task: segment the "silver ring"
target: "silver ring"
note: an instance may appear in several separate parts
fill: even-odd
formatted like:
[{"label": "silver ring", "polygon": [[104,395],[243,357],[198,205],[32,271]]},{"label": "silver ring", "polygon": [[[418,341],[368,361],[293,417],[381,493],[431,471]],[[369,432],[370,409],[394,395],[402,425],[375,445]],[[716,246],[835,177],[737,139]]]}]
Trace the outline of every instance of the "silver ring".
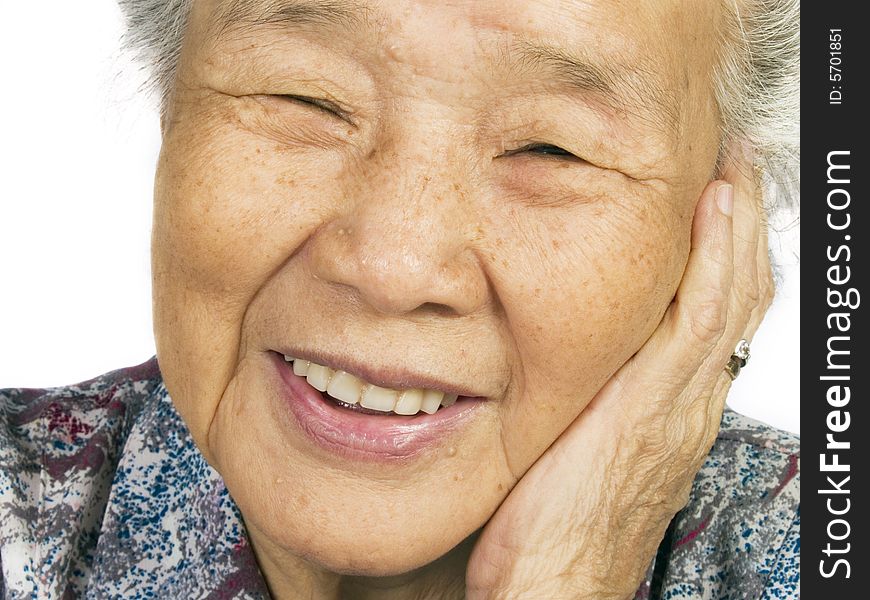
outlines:
[{"label": "silver ring", "polygon": [[742,368],[745,367],[750,357],[750,349],[748,341],[745,339],[741,339],[737,344],[734,351],[725,367],[726,372],[728,373],[732,381],[738,376]]}]

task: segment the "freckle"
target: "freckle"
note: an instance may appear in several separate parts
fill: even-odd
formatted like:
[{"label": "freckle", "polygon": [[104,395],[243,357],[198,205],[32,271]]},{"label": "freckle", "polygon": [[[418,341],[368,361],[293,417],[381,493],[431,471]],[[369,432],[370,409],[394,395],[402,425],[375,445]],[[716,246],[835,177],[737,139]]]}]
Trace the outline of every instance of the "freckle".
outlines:
[{"label": "freckle", "polygon": [[456,455],[457,451],[455,447],[454,446],[450,446],[447,450],[447,455],[448,457],[452,457]]},{"label": "freckle", "polygon": [[551,243],[552,244],[552,248],[557,250],[558,249],[560,248],[560,243],[559,241],[554,239]]},{"label": "freckle", "polygon": [[500,482],[497,487],[497,490],[500,492],[504,490],[504,487]]}]

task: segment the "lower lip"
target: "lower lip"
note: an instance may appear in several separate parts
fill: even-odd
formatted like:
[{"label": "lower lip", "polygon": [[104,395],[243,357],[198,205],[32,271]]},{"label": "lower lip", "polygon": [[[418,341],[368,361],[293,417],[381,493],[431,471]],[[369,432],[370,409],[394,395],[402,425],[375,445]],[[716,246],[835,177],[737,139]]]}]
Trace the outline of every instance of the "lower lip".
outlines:
[{"label": "lower lip", "polygon": [[376,461],[405,460],[434,450],[460,429],[467,427],[484,399],[462,397],[450,407],[442,407],[434,414],[419,413],[413,416],[404,416],[391,414],[369,415],[342,408],[326,399],[302,377],[295,375],[290,364],[280,354],[270,353],[283,385],[283,400],[302,432],[316,445],[332,453],[355,460]]}]

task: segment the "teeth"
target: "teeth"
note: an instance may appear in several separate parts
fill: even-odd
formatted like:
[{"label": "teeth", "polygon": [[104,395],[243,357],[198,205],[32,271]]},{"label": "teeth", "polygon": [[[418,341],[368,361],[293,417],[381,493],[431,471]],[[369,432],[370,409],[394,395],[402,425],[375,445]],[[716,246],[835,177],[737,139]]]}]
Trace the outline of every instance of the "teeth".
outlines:
[{"label": "teeth", "polygon": [[445,394],[441,401],[441,405],[445,407],[452,406],[458,400],[458,395],[454,394]]},{"label": "teeth", "polygon": [[379,411],[388,412],[393,411],[398,398],[398,393],[394,390],[388,389],[373,385],[369,385],[366,389],[360,401],[360,405],[366,408]]},{"label": "teeth", "polygon": [[332,369],[311,362],[306,375],[308,383],[317,390],[322,392],[326,391],[330,380],[333,374]]},{"label": "teeth", "polygon": [[424,390],[414,389],[412,390],[406,390],[401,393],[394,409],[393,409],[395,413],[403,415],[412,415],[416,414],[420,411]]},{"label": "teeth", "polygon": [[438,409],[444,396],[443,393],[435,390],[425,390],[422,399],[421,406],[421,410],[429,414],[434,414]]},{"label": "teeth", "polygon": [[342,371],[338,371],[330,381],[326,391],[332,397],[349,404],[356,404],[359,400],[363,385],[361,381],[354,376]]},{"label": "teeth", "polygon": [[310,362],[302,360],[293,360],[293,370],[295,375],[302,376],[306,376],[309,369]]},{"label": "teeth", "polygon": [[347,404],[358,404],[369,409],[384,412],[393,412],[400,415],[414,415],[421,411],[433,415],[441,406],[448,407],[456,403],[458,396],[454,394],[448,394],[435,390],[410,389],[404,390],[395,390],[370,384],[344,371],[337,371],[312,362],[284,355],[285,362],[292,363],[293,372],[298,376],[305,377],[310,385],[319,391],[325,392],[334,398]]}]

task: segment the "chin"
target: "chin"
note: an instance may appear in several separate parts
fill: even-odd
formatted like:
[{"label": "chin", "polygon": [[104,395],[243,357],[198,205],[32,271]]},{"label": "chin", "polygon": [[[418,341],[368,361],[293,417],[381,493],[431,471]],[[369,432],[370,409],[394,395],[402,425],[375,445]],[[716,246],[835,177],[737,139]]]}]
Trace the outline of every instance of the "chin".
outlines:
[{"label": "chin", "polygon": [[[281,549],[281,554],[298,558],[313,566],[331,573],[354,576],[383,577],[404,574],[428,565],[454,549],[484,524],[486,517],[472,521],[464,519],[451,520],[442,513],[430,515],[435,518],[417,519],[418,511],[408,512],[405,519],[392,518],[379,511],[356,511],[340,514],[329,511],[304,512],[290,511],[283,515],[283,523],[266,507],[247,504],[242,509],[245,513],[266,518],[245,518],[254,543],[260,543],[266,538],[270,547]],[[370,505],[375,506],[382,502],[383,498],[372,498]],[[243,503],[254,499],[242,498]]]},{"label": "chin", "polygon": [[[388,577],[408,573],[421,568],[436,560],[451,550],[456,545],[447,547],[439,552],[428,549],[419,548],[416,552],[410,549],[411,544],[399,544],[390,547],[375,544],[370,547],[359,548],[360,551],[350,555],[346,548],[325,548],[316,554],[302,555],[307,561],[315,564],[332,573],[349,576],[368,577]],[[366,535],[363,531],[360,535]]]}]

